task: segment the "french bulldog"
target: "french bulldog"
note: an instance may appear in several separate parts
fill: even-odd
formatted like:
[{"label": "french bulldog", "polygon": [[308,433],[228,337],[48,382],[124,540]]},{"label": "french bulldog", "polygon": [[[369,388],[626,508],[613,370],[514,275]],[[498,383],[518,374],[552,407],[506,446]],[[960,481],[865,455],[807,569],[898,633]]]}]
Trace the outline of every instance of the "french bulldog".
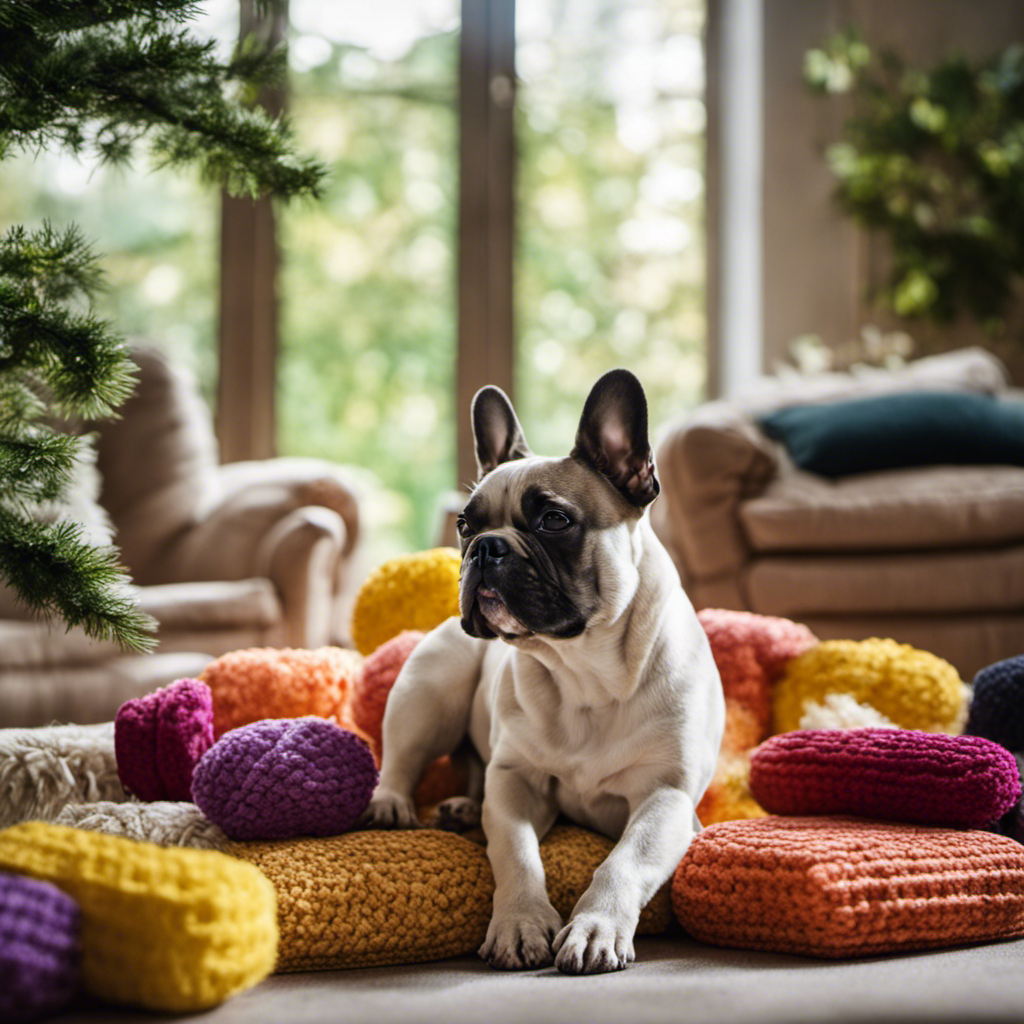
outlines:
[{"label": "french bulldog", "polygon": [[[369,827],[417,827],[412,793],[426,765],[469,738],[485,765],[482,822],[495,882],[493,913],[480,955],[495,968],[514,969],[554,966],[569,975],[619,970],[634,959],[633,937],[641,910],[672,873],[700,826],[695,807],[712,778],[724,728],[724,698],[707,638],[682,587],[675,567],[643,513],[659,492],[648,436],[646,398],[637,378],[620,368],[601,376],[586,400],[573,449],[566,459],[533,456],[508,398],[498,387],[481,388],[471,404],[479,478],[458,521],[462,553],[459,593],[460,613],[426,635],[405,664],[389,696],[383,723],[383,755],[379,783],[364,819]],[[565,923],[548,900],[539,844],[559,815],[618,840]]]}]

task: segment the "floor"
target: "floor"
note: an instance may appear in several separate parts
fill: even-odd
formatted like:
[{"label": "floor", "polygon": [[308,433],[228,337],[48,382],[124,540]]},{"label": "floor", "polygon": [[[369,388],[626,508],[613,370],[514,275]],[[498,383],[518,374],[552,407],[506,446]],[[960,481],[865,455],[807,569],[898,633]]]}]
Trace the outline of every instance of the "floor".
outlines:
[{"label": "floor", "polygon": [[[637,939],[637,962],[622,973],[582,978],[563,976],[552,970],[518,973],[495,972],[473,956],[422,965],[275,976],[211,1011],[186,1018],[202,1024],[563,1024],[802,1024],[806,1022],[843,1022],[847,1024],[913,1024],[942,1021],[951,1024],[1024,1024],[1024,939],[969,948],[834,963],[781,955],[715,949],[680,936]],[[48,1019],[54,1024],[115,1024],[180,1018],[123,1011],[96,1005]]]}]

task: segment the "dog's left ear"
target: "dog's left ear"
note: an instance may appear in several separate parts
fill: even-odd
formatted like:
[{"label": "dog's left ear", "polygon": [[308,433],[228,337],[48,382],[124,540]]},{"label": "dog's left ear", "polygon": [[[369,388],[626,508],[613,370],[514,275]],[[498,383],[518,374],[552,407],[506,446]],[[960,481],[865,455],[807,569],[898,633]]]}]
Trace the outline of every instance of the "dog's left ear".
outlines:
[{"label": "dog's left ear", "polygon": [[607,477],[629,502],[641,508],[653,501],[661,489],[656,477],[648,435],[648,414],[646,398],[641,384],[633,374],[623,368],[605,373],[594,385],[585,404],[571,456],[587,463]]}]

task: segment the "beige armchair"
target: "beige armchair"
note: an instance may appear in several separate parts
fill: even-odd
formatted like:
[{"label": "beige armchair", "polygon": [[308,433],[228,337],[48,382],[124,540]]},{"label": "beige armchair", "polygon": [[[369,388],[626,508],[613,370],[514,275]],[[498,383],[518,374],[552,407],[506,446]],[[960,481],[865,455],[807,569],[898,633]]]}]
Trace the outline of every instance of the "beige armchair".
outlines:
[{"label": "beige armchair", "polygon": [[134,350],[140,380],[118,419],[85,425],[96,433],[97,467],[101,481],[99,502],[111,520],[122,560],[139,586],[139,605],[157,619],[159,645],[154,655],[130,658],[113,646],[29,620],[8,595],[0,600],[0,726],[34,725],[53,720],[86,722],[110,719],[123,699],[185,675],[196,674],[211,657],[242,646],[318,646],[343,640],[342,606],[360,523],[355,484],[343,468],[323,460],[288,458],[219,466],[210,414],[192,378],[155,349]]},{"label": "beige armchair", "polygon": [[671,429],[657,448],[662,495],[652,508],[652,524],[672,555],[693,603],[783,616],[805,622],[821,639],[889,636],[944,656],[968,679],[982,666],[1024,652],[1024,468],[998,465],[937,466],[856,474],[832,480],[803,472],[757,427],[757,417],[785,405],[825,402],[899,390],[967,390],[1010,396],[1004,369],[995,358],[978,348],[916,361],[900,371],[829,375],[792,381],[765,380],[736,401],[708,403]]}]

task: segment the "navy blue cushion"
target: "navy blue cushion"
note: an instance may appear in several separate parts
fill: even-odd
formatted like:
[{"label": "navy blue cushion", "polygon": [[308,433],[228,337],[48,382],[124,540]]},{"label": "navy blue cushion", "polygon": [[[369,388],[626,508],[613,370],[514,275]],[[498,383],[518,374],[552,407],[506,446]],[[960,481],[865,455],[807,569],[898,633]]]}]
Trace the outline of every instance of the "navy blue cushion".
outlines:
[{"label": "navy blue cushion", "polygon": [[970,393],[910,392],[821,405],[787,407],[758,421],[765,434],[783,444],[796,464],[809,472],[830,477],[895,468],[944,464],[1001,464],[1024,465],[1024,403]]}]

